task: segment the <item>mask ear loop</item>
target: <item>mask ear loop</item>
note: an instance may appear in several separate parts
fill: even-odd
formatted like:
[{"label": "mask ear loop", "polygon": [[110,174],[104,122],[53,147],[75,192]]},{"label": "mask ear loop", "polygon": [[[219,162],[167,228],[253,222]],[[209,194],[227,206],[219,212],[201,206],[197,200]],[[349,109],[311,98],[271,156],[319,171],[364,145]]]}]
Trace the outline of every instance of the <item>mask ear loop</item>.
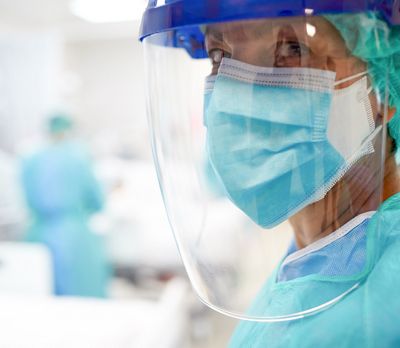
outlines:
[{"label": "mask ear loop", "polygon": [[[350,76],[341,80],[335,82],[333,86],[337,86],[346,82],[354,80],[354,79],[362,77],[368,74],[369,72],[367,69],[366,71]],[[368,116],[369,125],[370,123],[371,133],[375,128],[375,122],[373,116],[372,110],[370,104],[369,105],[368,112],[369,118]],[[372,92],[374,88],[373,89],[372,83],[369,88],[368,86],[367,93],[365,97],[365,98],[369,98],[370,93]]]},{"label": "mask ear loop", "polygon": [[335,81],[334,86],[337,86],[346,82],[351,81],[357,78],[362,77],[368,74],[368,71],[364,71],[364,72],[359,73],[348,77],[338,81]]}]

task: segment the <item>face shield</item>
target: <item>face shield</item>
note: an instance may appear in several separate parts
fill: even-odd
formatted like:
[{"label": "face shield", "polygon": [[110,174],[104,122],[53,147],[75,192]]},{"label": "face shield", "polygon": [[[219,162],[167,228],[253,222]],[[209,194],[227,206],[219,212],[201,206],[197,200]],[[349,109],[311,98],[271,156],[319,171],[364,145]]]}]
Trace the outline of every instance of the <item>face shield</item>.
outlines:
[{"label": "face shield", "polygon": [[[394,142],[387,132],[387,125],[394,112],[389,102],[390,68],[383,64],[376,84],[374,65],[354,53],[342,27],[336,23],[344,16],[360,16],[364,14],[328,14],[305,7],[279,18],[280,9],[264,4],[234,20],[225,20],[223,7],[189,9],[185,0],[148,8],[143,23],[143,39],[147,71],[148,115],[155,162],[163,198],[175,239],[192,285],[202,301],[215,310],[240,319],[269,322],[298,319],[331,307],[362,284],[372,266],[373,240],[368,235],[368,224],[385,197],[384,182],[386,160],[394,149]],[[389,45],[386,35],[371,35],[368,44],[378,51]],[[152,28],[151,16],[160,17],[164,12],[175,18],[177,25],[168,27],[173,21],[160,21],[160,28]],[[380,31],[386,22],[379,20],[369,22],[371,34]],[[206,11],[212,20],[207,21],[201,11]],[[185,13],[189,19],[184,26]]]}]

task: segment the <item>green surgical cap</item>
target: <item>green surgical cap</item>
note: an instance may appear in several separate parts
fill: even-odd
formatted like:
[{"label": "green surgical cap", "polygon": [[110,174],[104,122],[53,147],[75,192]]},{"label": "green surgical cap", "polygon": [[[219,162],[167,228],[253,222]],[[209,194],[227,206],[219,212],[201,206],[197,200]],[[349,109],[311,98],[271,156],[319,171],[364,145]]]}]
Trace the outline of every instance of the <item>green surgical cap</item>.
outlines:
[{"label": "green surgical cap", "polygon": [[50,133],[53,134],[58,134],[66,131],[72,128],[73,123],[71,119],[66,115],[61,114],[57,114],[52,116],[49,120],[48,127]]},{"label": "green surgical cap", "polygon": [[377,13],[371,12],[366,13],[342,15],[331,15],[325,16],[340,32],[352,54],[366,62],[368,66],[369,73],[375,88],[379,90],[380,95],[386,95],[386,90],[388,87],[389,97],[389,105],[396,108],[396,114],[389,123],[389,131],[397,146],[400,147],[400,26],[391,26],[380,17]]}]

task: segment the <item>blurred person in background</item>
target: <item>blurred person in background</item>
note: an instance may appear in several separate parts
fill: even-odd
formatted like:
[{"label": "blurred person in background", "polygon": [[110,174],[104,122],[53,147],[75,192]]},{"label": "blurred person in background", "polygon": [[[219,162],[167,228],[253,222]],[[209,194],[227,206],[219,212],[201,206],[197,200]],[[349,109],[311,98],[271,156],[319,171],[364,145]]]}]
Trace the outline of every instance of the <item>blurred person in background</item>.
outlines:
[{"label": "blurred person in background", "polygon": [[22,167],[22,183],[26,198],[33,220],[27,232],[26,239],[31,242],[43,243],[48,247],[52,255],[55,281],[55,293],[59,295],[100,297],[106,297],[110,271],[101,237],[90,230],[88,223],[90,216],[101,211],[104,203],[101,190],[93,172],[89,158],[82,146],[71,139],[70,133],[73,127],[73,122],[68,116],[60,114],[49,118],[48,130],[51,141],[48,146],[36,153],[24,159]]}]

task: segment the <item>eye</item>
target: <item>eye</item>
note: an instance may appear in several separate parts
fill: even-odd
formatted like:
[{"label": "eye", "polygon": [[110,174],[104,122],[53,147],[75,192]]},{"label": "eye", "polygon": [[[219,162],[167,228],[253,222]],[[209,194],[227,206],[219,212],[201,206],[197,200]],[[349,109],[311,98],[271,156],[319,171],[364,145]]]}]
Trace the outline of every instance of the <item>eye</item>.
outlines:
[{"label": "eye", "polygon": [[275,58],[274,67],[297,67],[302,66],[302,62],[306,61],[311,54],[310,49],[306,46],[297,40],[286,40],[284,39],[277,43],[275,54]]},{"label": "eye", "polygon": [[302,51],[301,46],[298,42],[288,42],[284,47],[286,50],[286,52],[285,52],[287,56],[300,56],[302,55]]},{"label": "eye", "polygon": [[279,45],[278,50],[279,55],[283,57],[289,58],[302,57],[307,56],[309,53],[309,48],[302,44],[297,41],[286,41],[288,42],[283,42]]}]

